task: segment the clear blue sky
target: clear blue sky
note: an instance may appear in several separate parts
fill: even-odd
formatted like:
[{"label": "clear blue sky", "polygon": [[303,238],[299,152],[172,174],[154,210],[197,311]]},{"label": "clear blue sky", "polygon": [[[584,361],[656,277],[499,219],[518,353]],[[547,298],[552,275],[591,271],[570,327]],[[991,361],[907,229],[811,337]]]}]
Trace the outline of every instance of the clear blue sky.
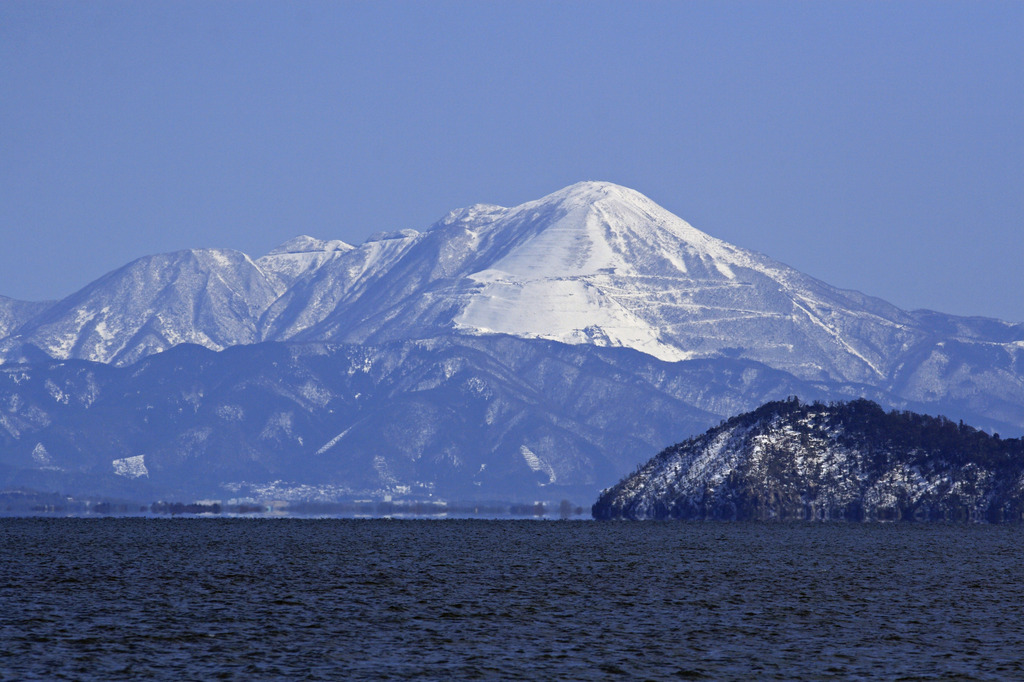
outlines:
[{"label": "clear blue sky", "polygon": [[62,297],[136,256],[191,247],[230,247],[258,256],[298,233],[359,243],[375,231],[426,227],[450,209],[481,201],[513,206],[583,179],[609,180],[635,188],[708,233],[773,257],[828,282],[885,298],[900,306],[1024,320],[1024,2],[427,2],[6,2],[0,12],[0,295],[33,300]]}]

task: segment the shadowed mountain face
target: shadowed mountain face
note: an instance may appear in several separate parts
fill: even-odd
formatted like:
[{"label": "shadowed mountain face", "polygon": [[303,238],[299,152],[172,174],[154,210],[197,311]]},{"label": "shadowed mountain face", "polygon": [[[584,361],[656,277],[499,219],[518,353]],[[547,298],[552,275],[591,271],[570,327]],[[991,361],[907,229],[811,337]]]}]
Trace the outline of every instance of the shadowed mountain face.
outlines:
[{"label": "shadowed mountain face", "polygon": [[593,508],[594,518],[766,520],[894,520],[1019,521],[1024,519],[1024,440],[993,437],[963,424],[904,411],[887,413],[876,404],[864,399],[848,403],[802,404],[796,399],[768,404],[665,450],[620,483],[603,493]]},{"label": "shadowed mountain face", "polygon": [[728,416],[790,394],[835,401],[864,394],[891,403],[895,398],[864,386],[812,384],[754,362],[730,359],[665,362],[635,351],[492,335],[397,342],[382,345],[256,344],[216,352],[186,344],[126,367],[79,361],[0,367],[0,481],[4,486],[149,496],[328,500],[349,497],[418,496],[448,499],[569,500],[589,503],[601,489],[682,433],[696,433]]},{"label": "shadowed mountain face", "polygon": [[[524,496],[562,484],[596,491],[658,448],[742,410],[795,393],[806,399],[870,397],[888,406],[941,413],[1010,435],[1024,432],[1024,325],[922,311],[904,312],[883,301],[829,286],[766,257],[707,236],[633,190],[608,183],[584,182],[512,209],[482,204],[453,212],[427,230],[377,234],[360,246],[299,236],[257,260],[229,250],[194,250],[141,258],[51,305],[0,300],[0,384],[1,459],[12,471],[59,477],[80,469],[108,477],[122,459],[116,481],[157,485],[164,470],[184,491],[198,475],[211,484],[302,480],[359,491],[444,490]],[[204,385],[206,371],[276,378],[238,380],[236,402],[175,404],[172,418],[132,412],[141,404],[165,404],[164,387],[192,396],[185,384]],[[60,387],[65,367],[46,358],[89,360],[89,376],[108,377],[103,401],[120,391],[133,397],[112,413],[94,410],[89,386]],[[278,415],[257,406],[277,394],[301,395],[310,348],[332,396],[329,409],[298,398]],[[182,343],[222,352],[156,383],[145,380],[177,360],[162,356]],[[477,393],[452,383],[461,370],[504,398],[481,412]],[[282,343],[293,373],[262,365],[267,342]],[[351,357],[372,367],[392,367],[371,386],[344,383],[363,375]],[[454,369],[429,390],[421,388],[417,372],[438,364]],[[235,404],[246,405],[239,420],[204,415],[201,404],[231,415]],[[279,435],[302,424],[311,429],[293,438]],[[64,433],[49,445],[31,434]],[[84,433],[97,434],[87,449],[75,440]],[[199,467],[199,451],[221,463]],[[49,454],[32,458],[37,442]],[[577,395],[575,412],[563,400]]]}]

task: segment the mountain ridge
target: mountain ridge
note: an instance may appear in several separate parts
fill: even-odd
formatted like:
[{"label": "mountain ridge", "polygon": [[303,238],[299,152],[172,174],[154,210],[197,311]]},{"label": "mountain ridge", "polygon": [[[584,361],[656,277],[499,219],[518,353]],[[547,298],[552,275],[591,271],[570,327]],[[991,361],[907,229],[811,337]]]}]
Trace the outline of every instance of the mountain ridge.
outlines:
[{"label": "mountain ridge", "polygon": [[[229,250],[194,250],[145,257],[107,275],[34,316],[8,323],[8,336],[0,341],[0,359],[27,342],[58,358],[75,357],[122,365],[185,340],[218,349],[234,344],[273,341],[377,343],[444,334],[502,333],[569,343],[631,347],[667,361],[736,355],[778,367],[805,379],[856,381],[890,387],[907,375],[907,364],[942,356],[942,341],[1001,346],[1000,367],[1020,366],[1024,343],[1024,325],[902,310],[876,297],[836,288],[759,254],[726,243],[694,228],[634,190],[603,182],[582,182],[513,208],[481,204],[453,211],[421,233],[411,230],[375,235],[359,246],[298,236],[257,259]],[[121,302],[117,307],[88,297],[106,285],[116,290],[105,295]],[[147,270],[144,283],[131,269],[159,260],[166,267]],[[1012,370],[1014,389],[1024,394],[1019,370]],[[180,314],[197,308],[211,310],[212,316]]]},{"label": "mountain ridge", "polygon": [[[746,313],[762,313],[761,324],[785,315],[808,336],[816,331],[832,337],[836,347],[881,375],[870,348],[852,348],[845,331],[833,323],[830,310],[818,310],[823,302],[842,309],[863,309],[889,327],[910,327],[921,320],[879,299],[856,292],[837,289],[764,256],[721,241],[689,225],[635,190],[604,182],[581,182],[520,206],[508,208],[480,204],[456,210],[421,233],[413,230],[376,234],[359,246],[298,236],[252,261],[265,273],[270,288],[281,298],[291,286],[309,289],[327,267],[333,280],[343,284],[364,276],[402,280],[401,273],[388,272],[393,264],[408,272],[407,256],[422,257],[427,250],[431,267],[418,284],[435,296],[439,287],[449,287],[452,304],[462,309],[450,319],[434,320],[434,327],[454,326],[469,333],[503,332],[570,342],[598,342],[578,332],[596,325],[545,319],[545,324],[564,327],[559,329],[534,328],[516,329],[509,321],[495,322],[511,307],[504,304],[509,296],[521,299],[533,281],[545,286],[559,281],[569,290],[549,296],[556,305],[592,294],[579,310],[557,310],[600,318],[603,310],[623,311],[629,329],[647,327],[647,341],[692,318],[703,324],[716,313],[724,325]],[[733,289],[765,284],[792,298],[790,309],[781,311],[764,301],[754,301],[754,307],[723,308],[721,291],[708,293],[707,300],[693,300],[699,288]],[[339,310],[321,305],[309,326],[267,325],[251,319],[249,324],[264,324],[258,340],[287,340],[298,332],[311,341],[318,332],[309,329]],[[662,308],[686,308],[685,314],[647,319],[627,299],[643,294],[648,307],[663,297]],[[21,335],[61,357],[67,355],[69,344],[46,343],[46,330],[21,329]],[[688,358],[694,351],[677,338],[662,349],[662,359]],[[239,253],[219,248],[142,257],[172,260],[175,255]],[[688,297],[653,282],[658,279],[688,287]],[[622,279],[651,279],[616,295]],[[266,313],[269,305],[261,300],[253,301],[254,318]],[[99,351],[84,360],[113,361]],[[735,269],[752,270],[737,284]],[[616,341],[618,332],[613,329],[601,338]],[[393,245],[381,246],[393,241],[405,246],[398,255]],[[114,275],[114,271],[87,286],[91,288]],[[226,273],[209,267],[212,276],[224,277]],[[733,304],[752,302],[740,294]],[[620,345],[639,347],[628,339]],[[326,328],[319,333],[338,334]]]},{"label": "mountain ridge", "polygon": [[[569,499],[590,505],[600,490],[681,434],[699,432],[732,415],[793,393],[820,400],[843,400],[863,395],[892,404],[900,399],[867,386],[813,384],[755,362],[721,359],[666,363],[638,351],[491,335],[422,339],[381,345],[266,343],[238,346],[218,352],[187,343],[124,367],[78,360],[0,367],[0,485],[48,490],[145,495],[177,499],[255,497],[265,499],[381,499],[387,495],[425,499]],[[901,408],[923,409],[921,405],[902,403]]]}]

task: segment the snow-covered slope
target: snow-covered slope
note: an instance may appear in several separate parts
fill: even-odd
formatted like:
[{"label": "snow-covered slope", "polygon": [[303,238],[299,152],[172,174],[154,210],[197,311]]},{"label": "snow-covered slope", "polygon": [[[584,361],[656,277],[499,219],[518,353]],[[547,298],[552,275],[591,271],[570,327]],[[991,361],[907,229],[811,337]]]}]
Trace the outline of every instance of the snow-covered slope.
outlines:
[{"label": "snow-covered slope", "polygon": [[21,326],[43,312],[53,304],[53,302],[30,302],[13,299],[0,295],[0,339],[12,334]]},{"label": "snow-covered slope", "polygon": [[266,273],[276,277],[282,288],[287,288],[303,275],[317,270],[327,262],[336,258],[353,249],[354,247],[340,240],[325,241],[304,235],[292,239],[280,245],[256,261],[257,265]]},{"label": "snow-covered slope", "polygon": [[[317,325],[331,315],[344,318],[350,310],[367,307],[367,292],[381,287],[382,278],[398,279],[393,270],[420,236],[413,229],[398,232],[372,235],[364,244],[352,249],[337,252],[333,258],[327,259],[294,281],[287,291],[266,310],[260,322],[263,335],[267,340],[287,340]],[[393,282],[394,287],[401,290],[401,282]],[[335,339],[339,334],[325,335]]]},{"label": "snow-covered slope", "polygon": [[141,258],[105,276],[51,307],[24,326],[17,338],[8,340],[36,345],[54,358],[77,358],[117,364],[126,364],[182,343],[194,343],[218,350],[233,345],[253,343],[260,340],[256,324],[259,314],[280,294],[276,280],[269,277],[245,254],[235,251],[209,249],[184,251]]}]

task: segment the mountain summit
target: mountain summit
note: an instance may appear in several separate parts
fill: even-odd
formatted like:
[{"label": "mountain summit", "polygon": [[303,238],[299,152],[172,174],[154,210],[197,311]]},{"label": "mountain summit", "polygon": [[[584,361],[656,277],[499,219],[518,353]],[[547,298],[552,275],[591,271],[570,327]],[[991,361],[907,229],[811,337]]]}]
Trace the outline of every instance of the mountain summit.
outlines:
[{"label": "mountain summit", "polygon": [[576,184],[541,200],[510,209],[487,225],[499,244],[487,266],[465,276],[476,285],[454,322],[457,328],[470,333],[503,333],[575,343],[629,347],[665,360],[680,360],[695,357],[693,350],[679,343],[671,327],[669,307],[677,306],[681,287],[693,292],[698,281],[734,279],[731,266],[749,261],[742,252],[689,226],[638,192],[610,183],[587,182]]},{"label": "mountain summit", "polygon": [[887,368],[879,350],[850,332],[851,327],[873,326],[871,337],[895,337],[910,320],[900,311],[877,300],[837,290],[763,256],[729,244],[701,232],[636,191],[609,183],[585,182],[510,210],[487,225],[505,241],[488,266],[466,276],[478,285],[455,321],[458,328],[474,332],[497,332],[576,343],[629,347],[666,360],[714,357],[726,351],[784,367],[805,378],[829,376],[863,380],[883,375]]}]

